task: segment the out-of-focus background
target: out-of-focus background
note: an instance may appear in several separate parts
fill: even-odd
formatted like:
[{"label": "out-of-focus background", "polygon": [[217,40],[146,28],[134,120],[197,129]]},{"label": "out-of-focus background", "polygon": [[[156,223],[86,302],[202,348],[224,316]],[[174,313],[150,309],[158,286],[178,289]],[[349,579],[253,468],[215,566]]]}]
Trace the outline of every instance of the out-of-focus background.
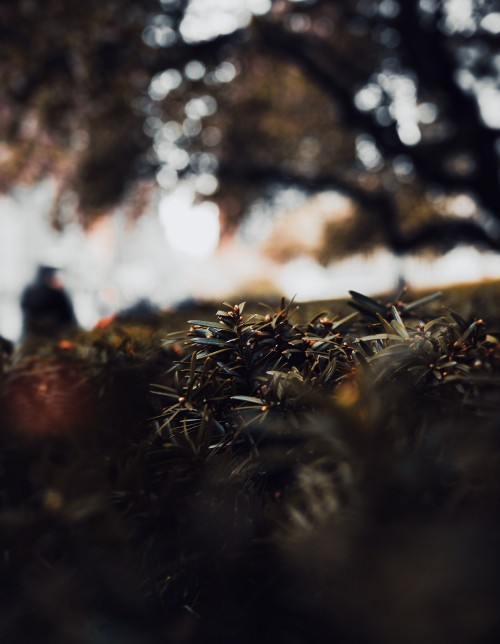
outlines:
[{"label": "out-of-focus background", "polygon": [[80,324],[89,329],[100,318],[138,304],[172,308],[186,301],[281,294],[303,300],[343,297],[349,288],[371,294],[392,290],[404,281],[415,288],[500,277],[500,12],[495,0],[91,0],[81,4],[68,0],[0,2],[0,334],[15,340],[21,332],[20,295],[41,265],[59,268]]}]

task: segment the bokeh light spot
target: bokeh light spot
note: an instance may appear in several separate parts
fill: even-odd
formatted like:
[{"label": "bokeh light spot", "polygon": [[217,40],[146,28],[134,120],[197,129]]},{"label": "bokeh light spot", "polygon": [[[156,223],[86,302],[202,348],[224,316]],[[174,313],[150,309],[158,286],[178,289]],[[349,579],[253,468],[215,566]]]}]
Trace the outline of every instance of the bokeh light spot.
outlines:
[{"label": "bokeh light spot", "polygon": [[218,245],[220,232],[219,209],[215,203],[206,201],[198,204],[193,204],[193,191],[187,186],[182,186],[171,194],[163,197],[159,206],[159,214],[167,242],[176,251],[202,259],[210,257],[215,251]]}]

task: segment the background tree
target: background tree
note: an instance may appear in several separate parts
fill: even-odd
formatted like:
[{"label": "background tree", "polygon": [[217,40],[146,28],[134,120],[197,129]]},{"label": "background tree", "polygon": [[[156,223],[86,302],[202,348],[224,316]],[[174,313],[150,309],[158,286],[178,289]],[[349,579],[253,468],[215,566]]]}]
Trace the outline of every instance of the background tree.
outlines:
[{"label": "background tree", "polygon": [[68,0],[49,0],[42,5],[26,0],[19,3],[0,2],[2,20],[0,73],[3,187],[48,175],[58,177],[61,196],[76,193],[84,222],[118,202],[129,188],[155,176],[162,189],[171,190],[180,179],[191,180],[199,194],[218,201],[228,229],[240,222],[256,199],[272,199],[280,188],[294,186],[309,194],[335,189],[352,198],[355,208],[347,223],[332,224],[326,242],[334,254],[384,243],[397,252],[432,246],[444,249],[463,241],[495,249],[500,248],[500,199],[498,133],[500,126],[500,17],[492,1],[484,0],[355,0],[248,0],[230,11],[226,3],[179,0],[93,1],[78,5]]}]

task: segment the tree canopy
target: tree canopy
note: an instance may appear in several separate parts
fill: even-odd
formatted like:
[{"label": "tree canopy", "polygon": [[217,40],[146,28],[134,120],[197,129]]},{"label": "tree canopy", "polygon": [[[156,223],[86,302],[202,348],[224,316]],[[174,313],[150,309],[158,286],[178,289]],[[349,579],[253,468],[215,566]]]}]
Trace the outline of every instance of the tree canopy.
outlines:
[{"label": "tree canopy", "polygon": [[[463,241],[494,249],[500,249],[499,115],[500,111],[500,16],[491,0],[248,0],[241,2],[186,0],[93,0],[83,3],[61,0],[0,2],[0,111],[2,188],[6,190],[18,182],[56,176],[61,201],[74,194],[84,223],[121,201],[126,193],[155,179],[162,189],[171,191],[179,180],[190,180],[200,196],[218,201],[227,229],[239,223],[256,199],[271,198],[280,188],[294,186],[311,195],[324,190],[337,190],[351,198],[355,207],[348,222],[332,223],[328,235],[333,253],[384,243],[398,253],[431,246],[445,249]],[[62,224],[64,207],[54,214],[55,224]]]}]

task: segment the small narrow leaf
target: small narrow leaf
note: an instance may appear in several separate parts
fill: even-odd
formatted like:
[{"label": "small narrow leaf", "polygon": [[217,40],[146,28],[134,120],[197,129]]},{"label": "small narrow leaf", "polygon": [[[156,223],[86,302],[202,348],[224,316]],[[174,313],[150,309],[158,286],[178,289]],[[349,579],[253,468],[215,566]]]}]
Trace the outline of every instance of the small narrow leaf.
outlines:
[{"label": "small narrow leaf", "polygon": [[394,330],[387,320],[378,313],[377,314],[377,318],[387,332],[388,334],[392,335],[394,334]]},{"label": "small narrow leaf", "polygon": [[359,311],[355,311],[339,320],[334,322],[331,327],[331,331],[332,330],[336,329],[355,317],[359,315]]},{"label": "small narrow leaf", "polygon": [[407,341],[410,337],[403,323],[395,319],[391,323],[391,325],[396,332],[399,336],[401,338]]},{"label": "small narrow leaf", "polygon": [[402,307],[403,312],[407,312],[414,309],[418,307],[429,303],[437,299],[442,296],[442,292],[439,291],[414,301],[409,304]]},{"label": "small narrow leaf", "polygon": [[386,307],[376,300],[375,300],[356,291],[350,290],[349,293],[355,302],[349,302],[350,305],[356,308],[355,304],[358,304],[362,311],[367,312],[383,314],[386,312]]},{"label": "small narrow leaf", "polygon": [[359,340],[365,342],[379,340],[388,340],[386,339],[400,340],[400,336],[393,333],[379,333],[381,334],[377,334],[361,337],[363,338],[359,338]]},{"label": "small narrow leaf", "polygon": [[449,308],[448,310],[450,314],[453,318],[457,325],[460,331],[463,332],[467,329],[468,325],[466,321],[457,313],[453,311]]},{"label": "small narrow leaf", "polygon": [[460,345],[468,338],[475,329],[477,327],[477,323],[475,320],[464,332],[457,341],[457,344]]},{"label": "small narrow leaf", "polygon": [[264,405],[264,401],[262,399],[255,397],[243,395],[235,395],[230,397],[232,398],[230,399],[236,400],[253,403],[260,405]]},{"label": "small narrow leaf", "polygon": [[203,346],[207,345],[218,346],[223,346],[226,344],[224,340],[219,339],[215,338],[193,338],[192,341],[193,344],[201,345]]},{"label": "small narrow leaf", "polygon": [[207,328],[208,329],[215,328],[213,329],[227,330],[227,326],[222,323],[213,321],[193,320],[188,320],[188,324]]}]

